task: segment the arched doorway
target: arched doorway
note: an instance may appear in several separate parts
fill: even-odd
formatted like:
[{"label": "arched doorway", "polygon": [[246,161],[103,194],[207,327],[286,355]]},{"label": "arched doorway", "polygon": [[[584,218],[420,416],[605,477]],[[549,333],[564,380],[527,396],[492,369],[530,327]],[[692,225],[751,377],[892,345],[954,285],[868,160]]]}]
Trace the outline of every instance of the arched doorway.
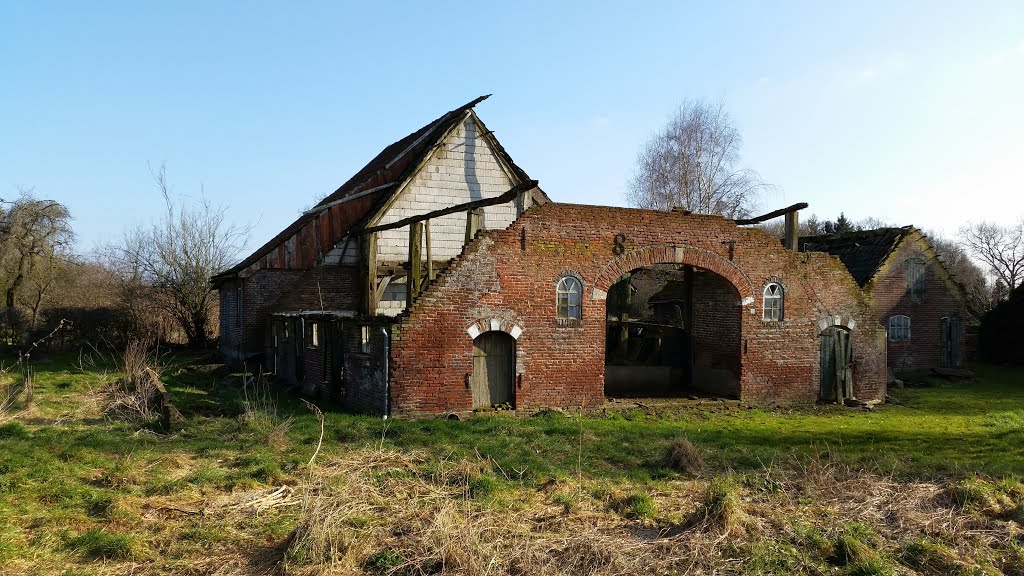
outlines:
[{"label": "arched doorway", "polygon": [[853,363],[851,330],[843,326],[830,326],[820,333],[820,395],[822,401],[842,403],[848,398],[853,398],[853,376],[852,369]]},{"label": "arched doorway", "polygon": [[476,337],[473,342],[473,370],[471,378],[471,386],[474,409],[490,407],[499,404],[507,404],[514,409],[515,350],[516,341],[511,335],[500,331],[488,331]]},{"label": "arched doorway", "polygon": [[742,297],[730,280],[710,270],[684,264],[666,263],[648,265],[626,273],[609,287],[606,301],[605,393],[609,396],[673,396],[697,391],[719,396],[738,397],[741,372]]}]

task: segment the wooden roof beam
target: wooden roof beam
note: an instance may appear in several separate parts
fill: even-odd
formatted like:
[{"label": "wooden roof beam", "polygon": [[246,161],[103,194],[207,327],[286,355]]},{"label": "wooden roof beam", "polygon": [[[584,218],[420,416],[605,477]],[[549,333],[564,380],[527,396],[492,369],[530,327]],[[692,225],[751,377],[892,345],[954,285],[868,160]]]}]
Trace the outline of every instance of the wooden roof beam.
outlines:
[{"label": "wooden roof beam", "polygon": [[500,196],[473,201],[430,212],[424,214],[403,219],[392,223],[369,227],[359,230],[358,234],[364,235],[402,227],[415,223],[455,213],[464,212],[483,207],[507,203],[514,200],[521,194],[539,186],[537,180],[530,180],[514,186]]}]

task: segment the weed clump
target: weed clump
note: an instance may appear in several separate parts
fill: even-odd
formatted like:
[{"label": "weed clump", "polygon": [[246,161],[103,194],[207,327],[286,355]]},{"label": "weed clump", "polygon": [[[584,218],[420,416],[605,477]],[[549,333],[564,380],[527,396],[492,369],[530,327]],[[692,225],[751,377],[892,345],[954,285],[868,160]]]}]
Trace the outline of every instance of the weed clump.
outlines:
[{"label": "weed clump", "polygon": [[1024,523],[1024,487],[1019,482],[1007,480],[995,484],[987,482],[979,478],[968,478],[946,487],[945,494],[950,503],[972,512],[978,512],[991,518],[1002,520],[1013,520],[1019,523]]},{"label": "weed clump", "polygon": [[690,524],[701,524],[710,529],[730,533],[744,533],[744,525],[746,518],[739,492],[739,486],[729,477],[719,477],[710,483],[704,497],[702,504],[695,513],[694,520]]},{"label": "weed clump", "polygon": [[877,555],[869,543],[872,534],[865,526],[858,524],[852,524],[837,535],[833,547],[833,553],[830,559],[833,563],[842,566],[866,566],[872,561],[877,559]]},{"label": "weed clump", "polygon": [[626,518],[637,519],[648,519],[653,517],[656,509],[654,500],[650,495],[645,492],[636,492],[627,496],[617,499],[612,502],[612,508],[618,513]]},{"label": "weed clump", "polygon": [[699,450],[686,438],[674,440],[667,448],[661,462],[662,466],[681,473],[696,473],[703,469],[704,465],[704,460]]},{"label": "weed clump", "polygon": [[158,424],[163,430],[168,430],[185,420],[171,402],[170,397],[154,368],[145,342],[133,341],[126,346],[122,361],[123,376],[113,381],[106,389],[106,412],[108,416],[124,421],[148,424]]},{"label": "weed clump", "polygon": [[938,542],[930,540],[913,540],[903,546],[899,556],[901,562],[911,567],[930,573],[953,574],[958,572],[965,566],[957,554]]}]

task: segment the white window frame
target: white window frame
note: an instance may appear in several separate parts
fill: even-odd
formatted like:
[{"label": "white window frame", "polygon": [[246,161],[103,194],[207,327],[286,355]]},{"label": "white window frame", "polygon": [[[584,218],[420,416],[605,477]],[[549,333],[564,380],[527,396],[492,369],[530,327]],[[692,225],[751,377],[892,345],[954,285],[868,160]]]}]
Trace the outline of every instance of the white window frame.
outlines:
[{"label": "white window frame", "polygon": [[889,318],[887,333],[889,341],[894,342],[909,342],[911,339],[911,319],[905,315],[894,315]]},{"label": "white window frame", "polygon": [[310,326],[309,330],[310,334],[309,345],[310,348],[318,348],[320,344],[319,343],[319,325],[318,321],[310,321],[309,326]]},{"label": "white window frame", "polygon": [[782,322],[784,319],[784,303],[785,289],[779,282],[769,282],[763,290],[763,310],[762,319],[766,322]]},{"label": "white window frame", "polygon": [[[582,321],[582,307],[583,285],[581,280],[571,275],[565,275],[560,277],[556,285],[556,317],[561,320],[571,320]],[[577,300],[576,304],[572,304],[572,296],[575,295]],[[565,300],[564,313],[562,304],[563,298]]]}]

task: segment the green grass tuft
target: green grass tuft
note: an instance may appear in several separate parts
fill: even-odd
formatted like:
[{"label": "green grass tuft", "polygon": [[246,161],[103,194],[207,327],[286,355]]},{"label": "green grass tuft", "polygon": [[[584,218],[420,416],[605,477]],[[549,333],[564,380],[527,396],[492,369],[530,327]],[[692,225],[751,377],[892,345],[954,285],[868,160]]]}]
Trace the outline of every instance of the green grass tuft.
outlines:
[{"label": "green grass tuft", "polygon": [[137,558],[138,552],[137,539],[132,535],[120,533],[108,532],[101,529],[92,529],[70,540],[67,544],[68,548],[79,552],[89,558],[104,559],[117,559],[124,560]]},{"label": "green grass tuft", "polygon": [[870,558],[856,562],[848,566],[844,573],[848,576],[889,576],[895,573],[892,567],[879,557],[875,556]]},{"label": "green grass tuft", "polygon": [[650,495],[645,492],[636,492],[611,502],[613,510],[627,518],[643,520],[653,518],[656,512],[656,508],[654,500]]},{"label": "green grass tuft", "polygon": [[878,559],[878,555],[872,547],[871,542],[873,534],[869,527],[859,523],[848,524],[836,537],[833,546],[833,553],[830,560],[837,565],[850,567],[857,566],[869,566],[871,562]]},{"label": "green grass tuft", "polygon": [[364,565],[365,569],[373,574],[393,576],[406,573],[396,571],[408,562],[401,553],[392,549],[385,549],[369,556]]},{"label": "green grass tuft", "polygon": [[24,425],[18,422],[8,422],[0,425],[0,439],[15,439],[13,438],[23,439],[29,437],[29,432]]}]

